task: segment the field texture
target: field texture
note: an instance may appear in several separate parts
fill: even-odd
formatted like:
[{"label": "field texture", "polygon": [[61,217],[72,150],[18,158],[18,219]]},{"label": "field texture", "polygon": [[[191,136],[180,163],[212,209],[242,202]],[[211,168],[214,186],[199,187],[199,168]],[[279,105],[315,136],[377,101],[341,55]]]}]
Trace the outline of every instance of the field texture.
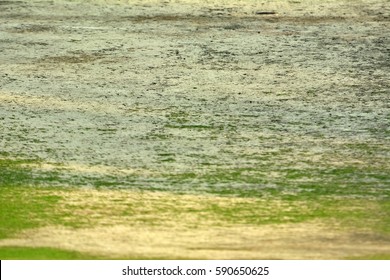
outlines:
[{"label": "field texture", "polygon": [[342,259],[390,259],[390,0],[296,0],[209,0],[146,1],[104,0],[0,1],[0,259]]}]

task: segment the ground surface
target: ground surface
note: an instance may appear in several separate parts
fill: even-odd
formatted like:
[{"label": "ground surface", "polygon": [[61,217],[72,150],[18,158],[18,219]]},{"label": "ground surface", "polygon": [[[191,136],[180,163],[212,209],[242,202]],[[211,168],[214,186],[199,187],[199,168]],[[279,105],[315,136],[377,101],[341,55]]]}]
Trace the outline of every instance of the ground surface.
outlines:
[{"label": "ground surface", "polygon": [[[17,248],[55,248],[105,258],[309,258],[390,257],[390,252],[390,163],[390,96],[390,1],[369,0],[353,1],[250,1],[148,1],[35,1],[0,1],[0,181],[2,205],[0,252]],[[18,210],[18,202],[27,207]]]}]

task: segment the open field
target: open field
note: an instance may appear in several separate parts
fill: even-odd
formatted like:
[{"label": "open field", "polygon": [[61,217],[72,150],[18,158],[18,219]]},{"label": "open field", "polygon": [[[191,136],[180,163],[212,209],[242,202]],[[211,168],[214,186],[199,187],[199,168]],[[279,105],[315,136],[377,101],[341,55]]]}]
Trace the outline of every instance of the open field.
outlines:
[{"label": "open field", "polygon": [[0,1],[0,258],[140,259],[390,259],[390,0],[318,0],[278,1],[231,0],[123,1],[105,0]]}]

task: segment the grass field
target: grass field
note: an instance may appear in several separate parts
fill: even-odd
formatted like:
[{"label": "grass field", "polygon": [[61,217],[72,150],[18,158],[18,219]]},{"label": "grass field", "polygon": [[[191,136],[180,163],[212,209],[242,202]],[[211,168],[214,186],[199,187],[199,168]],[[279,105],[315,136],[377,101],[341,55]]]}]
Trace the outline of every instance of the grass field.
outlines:
[{"label": "grass field", "polygon": [[33,0],[29,1],[0,1],[0,259],[390,259],[390,85],[388,77],[390,70],[390,2],[382,0],[349,1],[313,0],[291,1],[213,0],[209,1],[181,0],[177,1],[129,0],[50,1]]},{"label": "grass field", "polygon": [[[56,187],[24,186],[25,182],[34,182],[33,172],[24,166],[24,161],[2,161],[2,170],[6,170],[7,176],[2,177],[0,212],[0,257],[4,259],[60,259],[133,258],[181,259],[192,258],[318,258],[387,259],[390,227],[389,213],[390,205],[385,192],[374,192],[367,187],[357,190],[356,184],[343,186],[343,192],[329,184],[306,187],[294,187],[295,192],[287,191],[288,187],[266,192],[260,197],[257,192],[250,193],[192,194],[143,190],[113,189],[105,188]],[[270,245],[279,251],[268,251]],[[344,178],[346,173],[340,171],[339,177]]]}]

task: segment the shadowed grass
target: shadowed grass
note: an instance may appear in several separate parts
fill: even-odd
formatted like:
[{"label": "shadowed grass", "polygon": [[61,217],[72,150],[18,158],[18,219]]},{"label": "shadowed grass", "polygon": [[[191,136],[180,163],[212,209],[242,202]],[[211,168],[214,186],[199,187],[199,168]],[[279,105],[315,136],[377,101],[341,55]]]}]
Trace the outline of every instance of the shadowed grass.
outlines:
[{"label": "shadowed grass", "polygon": [[11,159],[13,160],[8,159],[0,158],[0,169],[1,173],[0,178],[0,186],[16,186],[25,185],[30,182],[32,178],[32,174],[30,169],[24,168],[23,165],[26,164],[35,163],[36,161],[28,159]]}]

